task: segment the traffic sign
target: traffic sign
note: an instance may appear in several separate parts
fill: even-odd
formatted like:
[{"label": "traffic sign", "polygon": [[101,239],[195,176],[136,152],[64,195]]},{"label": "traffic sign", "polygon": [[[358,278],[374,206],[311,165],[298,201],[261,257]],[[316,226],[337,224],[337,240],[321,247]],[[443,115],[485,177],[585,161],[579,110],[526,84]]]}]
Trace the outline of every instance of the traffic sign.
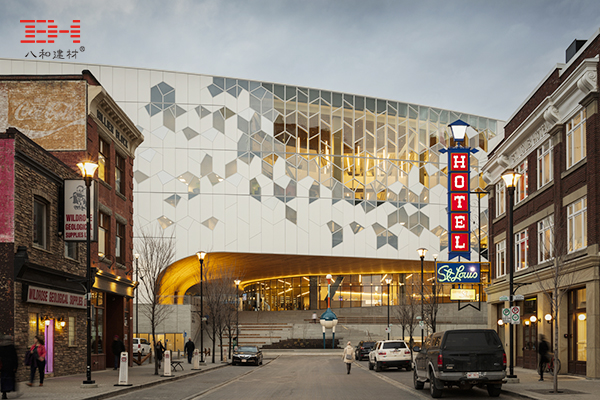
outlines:
[{"label": "traffic sign", "polygon": [[500,296],[499,299],[499,301],[509,301],[509,297],[507,296]]},{"label": "traffic sign", "polygon": [[510,315],[510,320],[511,324],[520,324],[520,307],[518,306],[514,306],[510,309],[511,317]]},{"label": "traffic sign", "polygon": [[524,299],[524,295],[514,295],[513,297],[513,301],[523,301]]},{"label": "traffic sign", "polygon": [[510,314],[510,309],[508,308],[503,308],[502,311],[502,321],[505,323],[510,323],[511,319]]},{"label": "traffic sign", "polygon": [[424,326],[424,321],[419,321],[419,325],[422,329]]}]

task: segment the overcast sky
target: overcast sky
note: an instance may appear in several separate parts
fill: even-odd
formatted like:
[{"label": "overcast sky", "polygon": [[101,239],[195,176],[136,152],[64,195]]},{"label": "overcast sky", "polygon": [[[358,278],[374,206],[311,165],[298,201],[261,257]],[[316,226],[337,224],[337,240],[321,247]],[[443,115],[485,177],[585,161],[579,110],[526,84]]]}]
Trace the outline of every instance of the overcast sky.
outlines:
[{"label": "overcast sky", "polygon": [[[77,61],[82,62],[200,73],[289,84],[372,96],[455,110],[500,119],[508,119],[541,80],[558,63],[565,61],[565,51],[575,38],[588,40],[600,27],[600,0],[438,0],[357,1],[353,0],[262,0],[205,0],[101,0],[91,1],[83,0],[19,1],[5,0],[0,3],[0,57],[24,59],[30,50],[37,54],[42,50],[71,50],[84,45],[85,51],[77,55]],[[23,44],[24,29],[23,19],[54,19],[63,30],[75,19],[81,19],[81,45],[74,45],[66,35],[60,35],[55,44]]]}]

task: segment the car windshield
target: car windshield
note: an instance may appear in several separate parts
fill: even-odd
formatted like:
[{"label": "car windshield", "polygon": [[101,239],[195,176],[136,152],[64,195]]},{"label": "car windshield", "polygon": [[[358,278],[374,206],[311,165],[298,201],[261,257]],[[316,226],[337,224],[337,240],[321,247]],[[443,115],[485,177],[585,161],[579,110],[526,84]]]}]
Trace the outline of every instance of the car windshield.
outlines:
[{"label": "car windshield", "polygon": [[406,342],[386,342],[385,344],[384,342],[382,347],[383,349],[387,349],[406,348],[407,347],[405,343]]},{"label": "car windshield", "polygon": [[362,345],[362,347],[366,348],[370,347],[374,347],[375,342],[364,342]]},{"label": "car windshield", "polygon": [[258,349],[256,347],[250,346],[242,346],[237,349],[238,352],[250,352],[254,353],[258,352]]},{"label": "car windshield", "polygon": [[502,346],[498,336],[493,334],[493,331],[480,331],[478,332],[448,332],[444,343],[444,347],[449,347],[455,349],[466,349],[474,347],[498,346]]}]

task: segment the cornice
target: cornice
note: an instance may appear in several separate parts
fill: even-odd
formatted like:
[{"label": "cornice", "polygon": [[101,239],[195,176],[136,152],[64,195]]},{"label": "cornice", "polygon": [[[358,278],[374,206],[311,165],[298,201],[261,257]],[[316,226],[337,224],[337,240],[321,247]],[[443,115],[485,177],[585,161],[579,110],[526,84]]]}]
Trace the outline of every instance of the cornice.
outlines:
[{"label": "cornice", "polygon": [[92,108],[98,108],[115,123],[117,128],[127,137],[130,145],[128,149],[125,149],[124,146],[120,146],[124,150],[133,158],[137,147],[143,142],[144,137],[120,106],[115,102],[102,86],[88,86],[88,109],[91,115],[99,123],[97,116],[91,113]]},{"label": "cornice", "polygon": [[498,181],[504,170],[514,167],[537,147],[550,137],[550,132],[554,132],[556,125],[565,123],[571,116],[574,110],[580,107],[580,102],[594,92],[598,92],[597,71],[600,56],[583,60],[577,67],[553,93],[542,101],[536,108],[495,151],[483,168],[484,179],[491,183]]}]

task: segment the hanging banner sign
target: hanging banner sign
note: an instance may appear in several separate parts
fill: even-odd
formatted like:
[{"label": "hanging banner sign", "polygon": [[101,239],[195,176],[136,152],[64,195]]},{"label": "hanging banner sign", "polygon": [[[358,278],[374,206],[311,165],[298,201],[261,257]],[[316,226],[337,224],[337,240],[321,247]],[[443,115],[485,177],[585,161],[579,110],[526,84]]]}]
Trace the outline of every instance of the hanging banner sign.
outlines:
[{"label": "hanging banner sign", "polygon": [[467,283],[481,283],[481,267],[480,263],[474,262],[469,263],[447,262],[438,262],[436,265],[437,283],[452,283],[456,284]]},{"label": "hanging banner sign", "polygon": [[448,260],[458,257],[462,257],[469,260],[471,251],[470,244],[470,204],[469,200],[470,186],[470,149],[466,148],[457,147],[448,149],[448,221],[449,247]]},{"label": "hanging banner sign", "polygon": [[[63,218],[64,222],[64,240],[73,242],[86,241],[86,219],[87,217],[86,192],[85,180],[64,180],[64,214]],[[90,192],[91,241],[97,241],[97,217],[96,205],[98,204],[97,199],[96,182],[92,181]]]}]

